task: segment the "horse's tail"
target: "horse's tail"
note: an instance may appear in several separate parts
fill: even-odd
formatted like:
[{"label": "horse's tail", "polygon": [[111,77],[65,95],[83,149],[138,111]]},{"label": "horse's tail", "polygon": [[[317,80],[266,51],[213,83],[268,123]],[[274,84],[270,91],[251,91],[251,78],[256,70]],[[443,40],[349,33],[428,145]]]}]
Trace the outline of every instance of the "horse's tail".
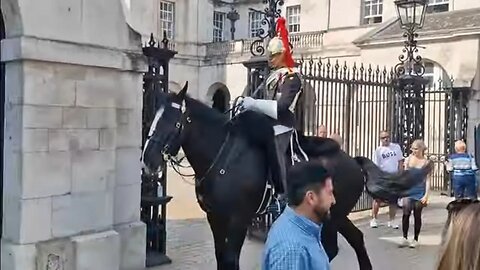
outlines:
[{"label": "horse's tail", "polygon": [[398,173],[388,173],[383,171],[368,158],[359,156],[354,158],[361,168],[365,176],[365,186],[368,193],[375,199],[382,199],[380,200],[395,202],[399,198],[408,196],[408,193],[411,188],[423,182],[426,178],[433,168],[433,164],[429,162],[423,167],[419,169],[412,169]]}]

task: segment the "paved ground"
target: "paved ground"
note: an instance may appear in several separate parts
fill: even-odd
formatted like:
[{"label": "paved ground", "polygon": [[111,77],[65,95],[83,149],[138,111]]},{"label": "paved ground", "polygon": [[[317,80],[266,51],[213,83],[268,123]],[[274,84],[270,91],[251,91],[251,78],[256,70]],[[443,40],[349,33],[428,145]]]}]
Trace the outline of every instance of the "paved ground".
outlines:
[{"label": "paved ground", "polygon": [[[202,212],[196,204],[193,187],[172,173],[169,177],[169,193],[174,196],[168,210],[168,256],[173,260],[172,264],[149,269],[156,270],[209,270],[216,269],[212,237],[207,223]],[[450,200],[444,197],[434,196],[423,214],[424,225],[420,239],[421,246],[416,249],[398,248],[397,244],[400,239],[401,232],[381,226],[375,230],[368,227],[368,213],[361,213],[353,215],[355,222],[364,233],[367,247],[374,269],[388,269],[392,270],[419,269],[425,270],[434,269],[435,261],[437,257],[441,230],[446,217],[445,205]],[[259,269],[263,244],[256,241],[247,240],[242,251],[241,262],[242,269],[247,270]],[[339,237],[340,251],[339,255],[332,263],[332,270],[339,270],[358,269],[356,257],[353,250],[340,235]],[[384,214],[381,219],[386,220]]]}]

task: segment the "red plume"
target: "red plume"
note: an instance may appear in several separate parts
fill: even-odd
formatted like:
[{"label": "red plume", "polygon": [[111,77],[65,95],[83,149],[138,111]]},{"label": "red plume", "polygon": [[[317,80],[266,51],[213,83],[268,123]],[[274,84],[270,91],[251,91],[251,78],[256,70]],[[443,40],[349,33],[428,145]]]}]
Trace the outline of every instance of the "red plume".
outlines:
[{"label": "red plume", "polygon": [[279,35],[282,41],[283,45],[285,49],[285,63],[289,68],[293,68],[295,65],[290,49],[289,41],[288,36],[288,32],[286,28],[286,19],[283,17],[281,17],[277,19],[277,23],[276,27],[277,35]]}]

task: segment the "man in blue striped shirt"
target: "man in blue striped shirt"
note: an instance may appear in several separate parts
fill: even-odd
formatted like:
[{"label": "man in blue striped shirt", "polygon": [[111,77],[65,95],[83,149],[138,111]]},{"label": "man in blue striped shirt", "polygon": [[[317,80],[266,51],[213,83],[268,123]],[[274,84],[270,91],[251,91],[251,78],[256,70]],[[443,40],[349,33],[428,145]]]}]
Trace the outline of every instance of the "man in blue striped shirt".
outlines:
[{"label": "man in blue striped shirt", "polygon": [[446,165],[448,171],[452,173],[452,185],[454,193],[454,197],[457,199],[462,198],[466,198],[477,199],[477,185],[475,175],[475,173],[478,169],[476,165],[475,160],[472,156],[466,153],[466,144],[460,140],[455,142],[455,149],[456,153],[449,156],[448,161]]},{"label": "man in blue striped shirt", "polygon": [[321,243],[321,236],[322,220],[329,215],[330,208],[335,202],[333,191],[332,179],[328,172],[318,163],[312,162],[298,163],[290,169],[287,179],[288,195],[289,204],[284,211],[274,223],[268,235],[264,252],[262,270],[329,270],[329,259]]}]

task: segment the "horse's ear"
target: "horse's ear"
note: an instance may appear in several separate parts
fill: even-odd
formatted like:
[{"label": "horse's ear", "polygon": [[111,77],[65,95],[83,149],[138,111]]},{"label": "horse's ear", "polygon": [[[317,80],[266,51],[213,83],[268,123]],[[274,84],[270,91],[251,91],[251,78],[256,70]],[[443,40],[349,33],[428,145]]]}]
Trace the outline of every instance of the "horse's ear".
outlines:
[{"label": "horse's ear", "polygon": [[181,90],[181,91],[176,95],[179,96],[182,100],[185,99],[188,88],[188,81],[187,81],[184,86]]}]

